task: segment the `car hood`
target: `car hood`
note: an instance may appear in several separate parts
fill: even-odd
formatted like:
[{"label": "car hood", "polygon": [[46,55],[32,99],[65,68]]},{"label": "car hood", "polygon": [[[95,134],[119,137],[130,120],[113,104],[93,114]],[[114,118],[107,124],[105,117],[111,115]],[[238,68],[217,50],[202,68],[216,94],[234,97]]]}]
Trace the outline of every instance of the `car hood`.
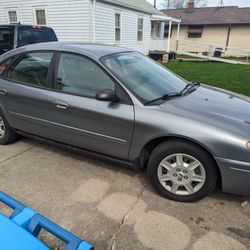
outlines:
[{"label": "car hood", "polygon": [[195,121],[218,127],[224,131],[226,130],[239,135],[246,136],[250,137],[250,98],[227,91],[204,85],[202,85],[193,92],[182,97],[173,99],[164,103],[160,106],[164,111],[187,119],[193,122]]}]

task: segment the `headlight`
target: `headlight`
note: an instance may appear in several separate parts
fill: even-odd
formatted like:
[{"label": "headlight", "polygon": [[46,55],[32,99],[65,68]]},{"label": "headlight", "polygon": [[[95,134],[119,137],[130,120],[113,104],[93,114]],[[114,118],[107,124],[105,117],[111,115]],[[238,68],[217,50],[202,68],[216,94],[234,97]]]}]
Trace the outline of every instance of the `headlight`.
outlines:
[{"label": "headlight", "polygon": [[247,144],[247,147],[250,152],[250,140]]}]

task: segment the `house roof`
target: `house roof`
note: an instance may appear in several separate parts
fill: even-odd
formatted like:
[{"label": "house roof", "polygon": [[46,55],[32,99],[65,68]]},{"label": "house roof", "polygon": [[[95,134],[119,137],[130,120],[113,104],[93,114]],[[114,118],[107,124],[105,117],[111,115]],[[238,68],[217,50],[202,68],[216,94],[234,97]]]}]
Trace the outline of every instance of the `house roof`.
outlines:
[{"label": "house roof", "polygon": [[165,15],[159,10],[158,10],[153,6],[145,0],[103,0],[101,1],[107,2],[121,6],[129,8],[134,9],[148,13],[152,14],[163,15]]},{"label": "house roof", "polygon": [[182,20],[181,25],[203,25],[207,24],[211,25],[226,24],[250,24],[250,8],[240,8],[236,6],[228,6],[226,7],[210,7],[194,8],[191,12],[186,8],[179,9],[175,9],[163,10],[163,13],[176,18],[181,18]]}]

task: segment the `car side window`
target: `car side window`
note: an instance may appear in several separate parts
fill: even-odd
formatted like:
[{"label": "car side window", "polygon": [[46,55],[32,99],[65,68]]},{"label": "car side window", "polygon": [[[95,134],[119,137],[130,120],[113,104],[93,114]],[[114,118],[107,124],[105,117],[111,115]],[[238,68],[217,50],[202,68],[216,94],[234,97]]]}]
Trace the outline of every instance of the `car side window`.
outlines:
[{"label": "car side window", "polygon": [[13,64],[11,64],[8,70],[6,77],[8,79],[16,82],[35,86],[42,87],[47,87],[47,81],[48,73],[53,53],[45,52],[33,52],[35,53],[30,53],[24,54],[20,56],[15,60]]},{"label": "car side window", "polygon": [[95,63],[89,59],[85,58],[86,57],[66,53],[62,53],[59,62],[57,79],[56,84],[56,89],[65,92],[87,96],[91,97],[95,97],[100,90],[109,89],[115,90],[115,85],[111,78]]}]

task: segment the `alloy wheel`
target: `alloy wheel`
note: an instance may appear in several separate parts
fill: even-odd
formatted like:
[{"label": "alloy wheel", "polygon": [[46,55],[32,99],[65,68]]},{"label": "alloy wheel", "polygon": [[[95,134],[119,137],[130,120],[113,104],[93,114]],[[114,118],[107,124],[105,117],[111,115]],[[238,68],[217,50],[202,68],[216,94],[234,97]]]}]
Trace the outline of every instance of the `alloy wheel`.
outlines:
[{"label": "alloy wheel", "polygon": [[197,192],[204,186],[206,179],[206,173],[204,168],[200,161],[192,156],[186,154],[179,153],[173,154],[167,157],[162,160],[158,167],[157,173],[159,181],[164,188],[168,191],[176,195],[181,195],[183,196],[187,195],[191,195]]},{"label": "alloy wheel", "polygon": [[2,139],[4,137],[5,133],[5,125],[3,120],[0,116],[0,139]]}]

